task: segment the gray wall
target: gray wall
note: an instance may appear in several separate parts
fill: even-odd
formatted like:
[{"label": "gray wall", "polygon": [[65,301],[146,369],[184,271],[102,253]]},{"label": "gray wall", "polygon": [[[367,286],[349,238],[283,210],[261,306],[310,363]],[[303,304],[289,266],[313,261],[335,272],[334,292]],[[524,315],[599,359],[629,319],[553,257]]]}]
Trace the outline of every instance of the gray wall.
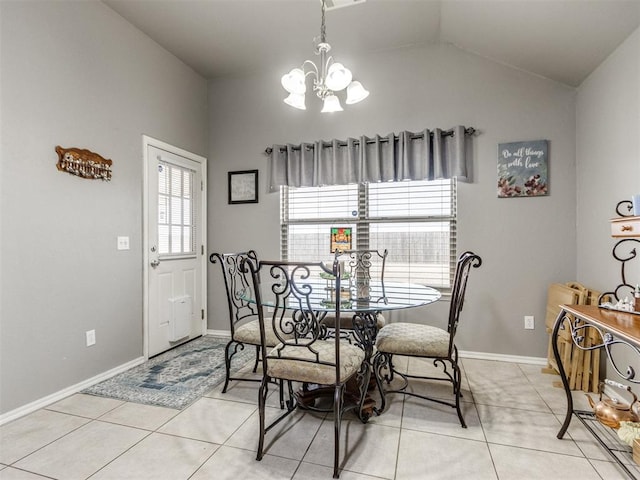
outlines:
[{"label": "gray wall", "polygon": [[[610,290],[621,282],[620,265],[612,256],[611,251],[616,241],[610,235],[610,219],[616,217],[615,207],[620,200],[631,200],[631,195],[640,193],[640,30],[636,30],[580,87],[577,94],[576,153],[578,187],[577,196],[577,233],[578,279],[602,291]],[[629,272],[628,280],[635,284],[640,282],[640,267]]]},{"label": "gray wall", "polygon": [[[210,87],[209,248],[210,252],[255,248],[264,259],[279,257],[279,195],[264,193],[268,159],[261,153],[270,144],[308,141],[439,127],[447,128],[460,124],[480,130],[474,141],[473,184],[459,184],[459,251],[473,250],[483,257],[484,265],[472,274],[458,339],[461,350],[546,358],[548,338],[543,323],[548,283],[576,280],[575,231],[576,191],[575,168],[575,91],[559,84],[506,67],[446,45],[425,48],[409,48],[368,56],[353,56],[336,50],[335,54],[371,92],[370,97],[360,104],[346,107],[344,113],[321,114],[318,100],[308,95],[306,112],[293,109],[282,103],[285,93],[279,84],[280,75],[305,59],[282,59],[281,65],[258,75],[212,81]],[[550,140],[550,197],[500,199],[496,198],[497,144],[502,142],[541,139]],[[227,171],[259,168],[262,194],[258,205],[227,205]],[[209,328],[216,330],[227,329],[219,269],[209,266]],[[444,301],[419,309],[392,313],[392,320],[443,322],[449,305]],[[523,315],[536,315],[536,330],[523,330]]]},{"label": "gray wall", "polygon": [[[100,2],[4,2],[0,2],[1,34],[2,175],[1,180],[1,254],[0,412],[8,412],[142,356],[142,134],[147,134],[203,156],[207,154],[207,82]],[[82,179],[57,171],[55,146],[87,148],[113,160],[113,180],[109,182]],[[116,236],[129,235],[131,251],[116,251]],[[96,329],[97,345],[85,348],[85,330]]]},{"label": "gray wall", "polygon": [[[616,217],[615,206],[621,200],[630,200],[631,195],[640,193],[640,29],[638,29],[580,86],[577,96],[577,118],[576,137],[578,189],[577,196],[577,238],[578,280],[601,291],[612,291],[621,281],[621,264],[612,257],[612,249],[618,240],[611,237],[609,219]],[[626,273],[627,281],[633,284],[640,283],[640,257],[628,264]],[[630,364],[639,372],[637,356],[621,355],[622,349],[616,349],[615,354],[623,371]],[[616,377],[610,368],[607,374]]]}]

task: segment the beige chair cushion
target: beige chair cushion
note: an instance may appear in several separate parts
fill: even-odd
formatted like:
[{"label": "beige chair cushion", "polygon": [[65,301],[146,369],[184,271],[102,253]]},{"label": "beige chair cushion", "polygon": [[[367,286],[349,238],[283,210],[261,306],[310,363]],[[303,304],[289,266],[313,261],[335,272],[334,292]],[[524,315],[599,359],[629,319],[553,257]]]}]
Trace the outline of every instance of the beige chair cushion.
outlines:
[{"label": "beige chair cushion", "polygon": [[377,335],[376,344],[377,350],[381,352],[400,355],[437,357],[446,357],[448,354],[449,342],[449,335],[447,331],[439,328],[427,325],[408,323],[391,323],[382,328]]},{"label": "beige chair cushion", "polygon": [[[260,345],[261,341],[260,336],[260,331],[259,320],[256,319],[237,327],[234,334],[234,340],[241,343],[255,345]],[[266,324],[265,326],[266,346],[273,347],[281,342],[276,336],[270,324]],[[292,338],[292,335],[282,335],[286,338]]]},{"label": "beige chair cushion", "polygon": [[[326,385],[336,384],[336,370],[334,366],[289,359],[277,359],[277,346],[272,350],[268,357],[267,374],[273,378],[280,378],[295,381]],[[340,341],[340,382],[344,382],[358,371],[365,357],[364,351],[356,346],[344,341]],[[313,347],[319,354],[320,361],[335,362],[335,339],[319,340],[313,343]],[[314,354],[305,347],[285,346],[280,352],[280,357],[289,357],[312,360],[316,358]]]}]

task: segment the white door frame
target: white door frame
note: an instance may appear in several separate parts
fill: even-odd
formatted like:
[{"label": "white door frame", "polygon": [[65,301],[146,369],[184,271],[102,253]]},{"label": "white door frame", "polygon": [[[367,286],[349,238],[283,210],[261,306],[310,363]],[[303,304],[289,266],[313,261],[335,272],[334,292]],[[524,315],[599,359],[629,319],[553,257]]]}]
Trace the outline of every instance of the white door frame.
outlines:
[{"label": "white door frame", "polygon": [[203,250],[200,256],[202,276],[201,280],[202,290],[201,295],[204,313],[202,321],[202,335],[206,334],[207,328],[207,260],[206,250],[207,240],[207,217],[206,213],[207,201],[207,159],[203,157],[143,134],[143,249],[143,356],[148,359],[149,355],[149,274],[150,262],[148,245],[149,237],[149,208],[148,201],[149,185],[148,170],[149,164],[148,147],[152,146],[186,158],[200,164],[202,169],[201,203],[200,208],[202,213],[200,235],[196,245],[201,245]]}]

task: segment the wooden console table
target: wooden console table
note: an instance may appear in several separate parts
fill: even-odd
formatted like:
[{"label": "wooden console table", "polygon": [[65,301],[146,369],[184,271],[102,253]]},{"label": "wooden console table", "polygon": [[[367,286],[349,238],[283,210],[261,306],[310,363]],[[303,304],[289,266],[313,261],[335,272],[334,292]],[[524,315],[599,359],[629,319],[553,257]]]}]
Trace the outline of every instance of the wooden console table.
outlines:
[{"label": "wooden console table", "polygon": [[[619,365],[620,360],[611,354],[614,349],[627,349],[640,360],[640,315],[624,312],[609,310],[593,305],[561,305],[561,310],[555,322],[551,337],[554,355],[565,391],[567,400],[567,410],[564,422],[556,437],[562,439],[568,428],[573,416],[577,417],[627,474],[631,478],[637,478],[616,454],[622,454],[631,458],[631,447],[620,441],[615,430],[600,424],[592,411],[574,410],[572,396],[565,370],[560,358],[557,340],[561,330],[569,329],[573,341],[577,348],[588,350],[602,349],[606,352],[608,363],[622,380],[634,384],[640,384],[640,378],[636,378],[636,372],[633,365]],[[594,329],[601,341],[593,346],[584,347],[584,340]]]}]

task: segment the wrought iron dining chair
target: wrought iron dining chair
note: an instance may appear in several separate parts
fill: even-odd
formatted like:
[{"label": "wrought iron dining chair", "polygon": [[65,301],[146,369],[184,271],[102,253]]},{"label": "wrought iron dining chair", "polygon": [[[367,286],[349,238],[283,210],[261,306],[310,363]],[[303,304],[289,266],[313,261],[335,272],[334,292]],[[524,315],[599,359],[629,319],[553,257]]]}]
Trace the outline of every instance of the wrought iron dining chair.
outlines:
[{"label": "wrought iron dining chair", "polygon": [[[258,316],[258,308],[256,304],[249,301],[252,295],[247,293],[252,289],[252,282],[247,270],[242,271],[241,266],[242,261],[257,264],[258,260],[255,251],[251,250],[245,252],[233,253],[212,253],[209,259],[211,263],[220,265],[222,271],[228,304],[230,333],[231,337],[225,348],[225,382],[221,393],[226,393],[230,380],[260,382],[261,378],[244,377],[231,375],[231,365],[233,356],[244,349],[246,345],[255,346],[256,356],[253,372],[256,372],[259,361],[261,337]],[[268,338],[272,346],[276,344],[275,338]]]},{"label": "wrought iron dining chair", "polygon": [[[334,258],[344,265],[343,274],[343,281],[348,280],[347,285],[342,284],[341,289],[349,295],[353,300],[364,299],[374,302],[383,301],[383,299],[377,298],[370,298],[370,293],[369,286],[372,281],[384,283],[385,266],[388,254],[388,250],[365,249],[363,250],[335,250]],[[330,312],[323,320],[324,324],[332,330],[335,326],[335,318]],[[348,316],[343,316],[342,321],[341,328],[345,330],[349,330],[353,328],[352,323],[352,319]],[[382,313],[376,314],[376,322],[378,330],[385,325],[386,321]]]},{"label": "wrought iron dining chair", "polygon": [[[259,391],[259,439],[257,460],[261,460],[264,454],[265,436],[276,425],[295,410],[300,404],[291,382],[321,385],[333,390],[332,408],[334,425],[334,479],[339,477],[340,439],[340,429],[343,415],[347,410],[360,408],[360,404],[345,403],[345,388],[348,380],[356,379],[359,383],[360,395],[363,399],[370,370],[362,349],[340,338],[340,321],[341,303],[339,295],[341,281],[339,261],[334,261],[331,269],[322,263],[282,262],[260,261],[257,265],[252,262],[245,262],[251,272],[258,307],[261,337],[261,356],[263,376]],[[283,380],[287,386],[286,411],[267,425],[265,408],[269,385],[276,379]],[[326,336],[327,330],[321,321],[328,309],[335,315],[337,335],[330,338]],[[268,348],[265,340],[268,329],[274,332],[280,342],[273,348]],[[321,272],[332,275],[329,289],[325,288],[327,284],[320,277]],[[304,408],[314,410],[315,406],[304,405]]]},{"label": "wrought iron dining chair", "polygon": [[[399,393],[416,397],[442,404],[455,408],[462,427],[467,428],[460,408],[461,386],[461,373],[458,363],[458,350],[454,341],[463,305],[468,278],[471,267],[478,268],[482,263],[481,257],[468,251],[458,257],[452,291],[448,322],[446,330],[434,326],[410,323],[391,323],[383,327],[378,333],[376,340],[376,353],[373,361],[376,380],[381,396],[381,406],[379,411],[383,411],[386,404],[386,393]],[[432,359],[435,366],[441,365],[444,375],[435,377],[429,376],[412,375],[407,372],[402,372],[395,368],[393,361],[394,355]],[[454,401],[422,395],[408,389],[410,379],[417,379],[452,382]],[[396,374],[404,380],[399,388],[389,388]],[[452,368],[451,373],[447,367],[447,363]]]},{"label": "wrought iron dining chair", "polygon": [[357,297],[367,298],[369,294],[367,287],[370,281],[376,281],[384,282],[385,267],[388,254],[388,250],[363,249],[365,250],[336,250],[335,254],[335,258],[345,262],[345,269],[349,274],[350,286],[356,289],[356,293]]}]

